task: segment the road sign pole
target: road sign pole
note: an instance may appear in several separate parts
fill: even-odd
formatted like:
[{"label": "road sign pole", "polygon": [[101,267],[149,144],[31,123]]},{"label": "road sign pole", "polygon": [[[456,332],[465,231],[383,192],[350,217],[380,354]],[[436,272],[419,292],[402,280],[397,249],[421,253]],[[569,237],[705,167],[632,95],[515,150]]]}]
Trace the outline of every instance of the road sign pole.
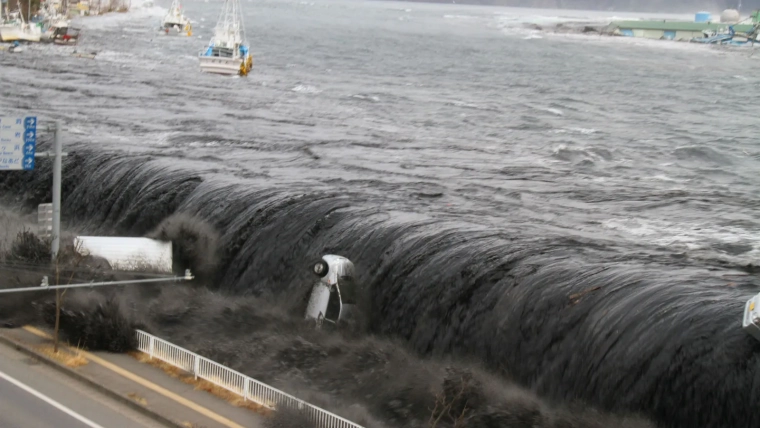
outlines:
[{"label": "road sign pole", "polygon": [[61,135],[62,129],[59,121],[54,121],[54,155],[55,153],[53,168],[53,195],[52,206],[53,210],[52,233],[52,245],[51,252],[53,261],[55,261],[59,250],[60,242],[60,222],[61,206],[62,166],[62,146]]},{"label": "road sign pole", "polygon": [[[61,200],[62,149],[61,134],[62,131],[59,120],[54,122],[54,152],[53,175],[53,199],[52,203],[53,213],[52,230],[51,253],[52,260],[55,266],[56,282],[58,286],[58,262],[57,257],[60,244],[60,222]],[[61,291],[56,288],[56,312],[54,338],[54,352],[57,353],[58,349],[58,344],[60,320],[60,314],[62,295]]]}]

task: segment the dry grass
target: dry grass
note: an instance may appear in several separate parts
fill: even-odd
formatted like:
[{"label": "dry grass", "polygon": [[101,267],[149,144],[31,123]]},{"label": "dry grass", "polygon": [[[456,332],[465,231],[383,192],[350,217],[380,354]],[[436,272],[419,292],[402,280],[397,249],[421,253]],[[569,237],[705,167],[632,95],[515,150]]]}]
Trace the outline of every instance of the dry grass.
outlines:
[{"label": "dry grass", "polygon": [[146,354],[142,352],[138,351],[129,351],[128,354],[139,361],[139,362],[149,364],[153,366],[161,369],[170,376],[174,378],[182,379],[184,377],[192,377],[189,373],[181,369],[157,359],[152,359]]},{"label": "dry grass", "polygon": [[41,354],[62,364],[70,368],[75,368],[83,366],[90,362],[82,355],[80,351],[73,352],[62,347],[60,347],[57,353],[55,352],[52,344],[38,345],[35,350]]},{"label": "dry grass", "polygon": [[128,396],[131,399],[144,406],[148,404],[146,399],[135,393],[129,393]]},{"label": "dry grass", "polygon": [[270,416],[272,411],[263,406],[248,400],[244,400],[241,396],[228,390],[203,379],[196,379],[192,374],[185,371],[170,364],[157,359],[151,359],[147,354],[137,351],[132,351],[128,353],[140,362],[145,363],[158,368],[162,370],[171,377],[176,378],[189,385],[193,385],[195,390],[204,391],[223,399],[236,407],[240,407],[245,408],[266,416]]}]

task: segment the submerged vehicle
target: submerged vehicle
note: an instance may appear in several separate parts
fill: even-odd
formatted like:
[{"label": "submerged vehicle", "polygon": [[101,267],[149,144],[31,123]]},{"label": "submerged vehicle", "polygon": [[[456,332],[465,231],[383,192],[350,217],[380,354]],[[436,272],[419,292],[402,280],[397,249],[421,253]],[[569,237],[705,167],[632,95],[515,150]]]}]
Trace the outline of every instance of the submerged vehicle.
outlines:
[{"label": "submerged vehicle", "polygon": [[352,321],[356,312],[356,305],[357,285],[356,287],[354,264],[348,259],[338,255],[324,255],[321,260],[315,263],[312,268],[313,272],[319,279],[312,288],[305,314],[305,319],[314,321],[319,329],[326,322],[337,326],[342,322]]},{"label": "submerged vehicle", "polygon": [[239,0],[225,0],[221,13],[215,28],[213,36],[206,49],[199,54],[200,67],[202,72],[230,75],[246,76],[252,68],[252,57],[249,51],[249,46],[246,40]]}]

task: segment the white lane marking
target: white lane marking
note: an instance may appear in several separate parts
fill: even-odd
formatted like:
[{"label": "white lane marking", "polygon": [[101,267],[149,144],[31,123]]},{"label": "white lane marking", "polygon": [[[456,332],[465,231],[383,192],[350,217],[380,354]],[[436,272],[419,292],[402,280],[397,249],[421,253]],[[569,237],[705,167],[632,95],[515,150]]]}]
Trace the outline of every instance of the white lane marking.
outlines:
[{"label": "white lane marking", "polygon": [[37,391],[4,373],[0,371],[0,377],[18,387],[51,405],[88,426],[92,428],[103,428],[103,427],[82,416],[70,409]]}]

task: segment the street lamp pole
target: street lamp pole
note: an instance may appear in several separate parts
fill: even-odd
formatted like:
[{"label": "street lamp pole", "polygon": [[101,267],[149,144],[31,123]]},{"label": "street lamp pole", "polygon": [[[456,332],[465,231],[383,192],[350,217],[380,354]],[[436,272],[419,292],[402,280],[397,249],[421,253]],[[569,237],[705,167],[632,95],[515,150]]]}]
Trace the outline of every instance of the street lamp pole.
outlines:
[{"label": "street lamp pole", "polygon": [[141,284],[150,283],[186,281],[195,279],[190,270],[186,270],[184,276],[178,276],[162,278],[158,278],[138,280],[109,281],[103,282],[98,282],[58,285],[49,285],[49,281],[47,276],[44,276],[42,281],[39,287],[29,287],[5,289],[0,289],[0,293],[30,292],[31,291],[42,291],[54,289],[59,290],[59,289],[80,288],[114,285]]}]

